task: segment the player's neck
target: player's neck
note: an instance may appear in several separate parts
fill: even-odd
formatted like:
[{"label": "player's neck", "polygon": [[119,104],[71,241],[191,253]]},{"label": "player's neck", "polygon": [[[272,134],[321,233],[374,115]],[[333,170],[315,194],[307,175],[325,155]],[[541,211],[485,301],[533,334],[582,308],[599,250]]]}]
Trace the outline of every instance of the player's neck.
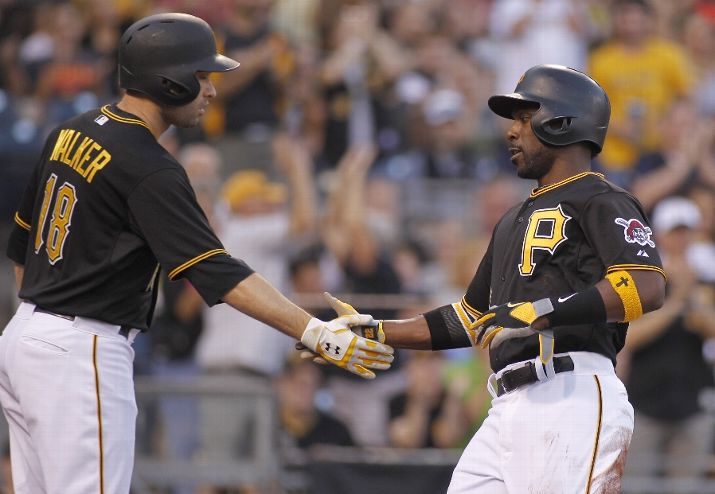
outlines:
[{"label": "player's neck", "polygon": [[129,94],[125,94],[117,104],[118,108],[137,117],[146,123],[153,135],[158,139],[169,127],[169,123],[165,121],[157,105],[146,99]]},{"label": "player's neck", "polygon": [[548,186],[557,183],[584,172],[591,171],[590,159],[588,162],[557,159],[551,169],[545,175],[538,179],[538,187]]}]

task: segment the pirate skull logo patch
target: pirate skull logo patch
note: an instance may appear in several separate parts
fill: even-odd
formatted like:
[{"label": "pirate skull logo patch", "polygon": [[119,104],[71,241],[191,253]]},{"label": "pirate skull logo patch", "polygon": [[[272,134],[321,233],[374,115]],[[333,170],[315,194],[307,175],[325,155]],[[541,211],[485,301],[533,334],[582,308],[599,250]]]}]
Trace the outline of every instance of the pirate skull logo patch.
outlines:
[{"label": "pirate skull logo patch", "polygon": [[636,243],[642,246],[646,246],[655,247],[655,243],[651,240],[652,230],[637,219],[631,219],[627,220],[622,218],[616,218],[615,223],[624,228],[624,238],[629,243]]}]

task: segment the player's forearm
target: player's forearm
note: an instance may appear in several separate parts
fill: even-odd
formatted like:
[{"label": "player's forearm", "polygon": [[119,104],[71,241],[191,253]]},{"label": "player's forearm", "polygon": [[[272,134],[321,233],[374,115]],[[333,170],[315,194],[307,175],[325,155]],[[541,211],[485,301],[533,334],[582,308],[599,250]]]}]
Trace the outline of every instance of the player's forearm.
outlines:
[{"label": "player's forearm", "polygon": [[427,323],[424,317],[421,315],[410,319],[400,320],[387,320],[383,321],[382,326],[385,333],[385,343],[396,348],[414,349],[421,350],[432,350],[431,335]]},{"label": "player's forearm", "polygon": [[543,300],[551,303],[550,310],[530,324],[533,329],[540,330],[555,326],[604,322],[629,322],[637,319],[644,314],[660,308],[663,304],[665,289],[665,278],[659,271],[651,270],[614,271],[594,286],[581,292],[561,297],[553,297]]},{"label": "player's forearm", "polygon": [[300,340],[303,333],[311,317],[308,313],[290,301],[258,273],[253,273],[238,284],[223,297],[224,301],[236,309],[288,335]]},{"label": "player's forearm", "polygon": [[[630,287],[624,284],[623,277],[619,275],[615,278],[601,280],[596,286],[602,296],[606,310],[607,319],[609,322],[634,320],[629,317],[630,305],[640,304],[640,314],[644,314],[660,308],[663,304],[665,295],[665,277],[657,271],[626,271],[630,276],[634,285]],[[627,288],[632,293],[624,292]],[[627,279],[624,283],[630,283]]]},{"label": "player's forearm", "polygon": [[22,282],[24,274],[24,266],[18,264],[14,264],[14,270],[16,285],[17,290],[19,291],[22,285]]}]

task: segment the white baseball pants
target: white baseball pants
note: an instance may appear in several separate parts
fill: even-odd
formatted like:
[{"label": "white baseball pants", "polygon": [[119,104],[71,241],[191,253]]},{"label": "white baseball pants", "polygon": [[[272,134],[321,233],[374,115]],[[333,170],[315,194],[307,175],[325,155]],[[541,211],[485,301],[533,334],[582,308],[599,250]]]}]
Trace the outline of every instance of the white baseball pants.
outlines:
[{"label": "white baseball pants", "polygon": [[134,354],[131,345],[136,329],[126,338],[118,333],[120,327],[94,320],[78,317],[71,321],[54,315],[36,312],[33,304],[22,303],[0,338],[0,402],[9,425],[12,471],[15,494],[125,494],[129,492],[133,464],[136,412],[132,366]]},{"label": "white baseball pants", "polygon": [[[633,408],[628,401],[626,389],[616,375],[609,358],[589,352],[570,352],[575,370],[557,374],[550,379],[524,386],[494,399],[489,414],[464,451],[453,474],[447,494],[616,494],[620,492],[620,485],[634,424]],[[523,362],[509,366],[489,380],[500,376],[504,371],[521,366]]]}]

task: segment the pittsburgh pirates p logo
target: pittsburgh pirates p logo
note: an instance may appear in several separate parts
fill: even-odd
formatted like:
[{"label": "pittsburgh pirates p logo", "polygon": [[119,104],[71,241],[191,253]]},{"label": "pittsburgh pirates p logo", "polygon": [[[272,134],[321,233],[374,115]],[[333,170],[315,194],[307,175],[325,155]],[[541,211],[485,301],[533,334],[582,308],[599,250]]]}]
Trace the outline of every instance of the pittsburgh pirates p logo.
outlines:
[{"label": "pittsburgh pirates p logo", "polygon": [[553,254],[558,246],[567,239],[565,232],[566,223],[572,218],[565,214],[560,204],[554,208],[539,209],[533,212],[529,219],[523,242],[521,261],[519,265],[519,271],[522,276],[532,276],[535,265],[533,257],[535,250],[545,250]]}]

